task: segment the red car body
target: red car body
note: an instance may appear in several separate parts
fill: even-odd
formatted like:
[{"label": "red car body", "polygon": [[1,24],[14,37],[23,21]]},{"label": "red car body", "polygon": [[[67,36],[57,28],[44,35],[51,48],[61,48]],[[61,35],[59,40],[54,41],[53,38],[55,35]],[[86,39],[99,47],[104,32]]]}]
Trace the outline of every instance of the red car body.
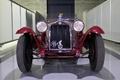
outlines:
[{"label": "red car body", "polygon": [[[38,47],[39,52],[42,58],[46,57],[45,56],[45,54],[56,53],[57,51],[46,50],[46,46],[48,46],[43,42],[45,41],[46,33],[38,34],[37,34],[30,28],[26,26],[27,27],[24,27],[20,29],[15,33],[18,34],[22,34],[29,33],[34,39],[36,43],[36,47]],[[71,54],[76,54],[76,56],[72,56],[72,57],[79,57],[80,53],[82,52],[82,48],[85,44],[84,41],[85,43],[86,36],[92,33],[100,34],[104,34],[104,31],[98,26],[94,26],[92,27],[88,30],[87,31],[87,32],[83,34],[84,33],[77,33],[77,37],[78,41],[77,44],[79,44],[75,46],[71,45],[76,49],[67,51],[66,50],[63,52],[69,52]],[[50,58],[63,58],[65,57],[63,56],[54,56],[52,57]],[[64,58],[67,58],[71,57],[71,56],[67,56],[67,57]],[[40,37],[42,38],[39,38]],[[42,45],[44,46],[41,46]]]},{"label": "red car body", "polygon": [[[87,30],[85,33],[83,33],[83,30],[85,28],[81,29],[81,31],[78,32],[73,29],[74,26],[73,26],[75,22],[80,20],[72,20],[72,23],[71,20],[65,20],[65,19],[63,19],[60,21],[60,18],[58,20],[56,20],[57,22],[54,21],[53,20],[51,20],[52,22],[50,22],[48,23],[46,22],[46,25],[47,25],[47,30],[43,32],[37,33],[35,32],[30,28],[26,26],[25,27],[23,27],[16,32],[16,34],[23,34],[23,35],[28,34],[30,37],[28,41],[31,40],[32,41],[32,43],[30,43],[31,45],[30,46],[32,46],[32,55],[34,55],[37,56],[37,58],[43,58],[43,59],[46,58],[47,60],[48,58],[67,58],[68,59],[68,58],[76,58],[76,59],[84,56],[84,55],[89,54],[89,56],[87,58],[89,58],[90,57],[90,64],[91,64],[91,68],[93,71],[100,71],[102,67],[104,62],[104,44],[103,44],[103,41],[100,35],[100,34],[104,34],[104,31],[99,26],[92,26],[90,29]],[[68,23],[70,23],[69,29],[70,29],[70,33],[71,33],[71,35],[68,34],[66,34],[65,29],[61,30],[61,32],[59,31],[59,36],[66,35],[66,36],[64,36],[64,41],[66,38],[65,37],[67,37],[67,35],[69,35],[71,38],[70,38],[70,41],[68,42],[69,44],[68,44],[70,47],[68,49],[67,48],[63,48],[64,45],[67,45],[67,41],[64,43],[63,40],[62,40],[63,38],[62,39],[60,39],[58,41],[53,41],[54,44],[51,44],[52,43],[52,39],[50,38],[51,36],[50,36],[52,33],[51,34],[47,34],[53,31],[51,31],[52,30],[52,27],[51,26],[55,24],[56,27],[60,26],[59,27],[62,26],[63,24],[68,24],[69,25]],[[25,62],[24,61],[22,62],[19,61],[19,56],[21,56],[20,54],[22,53],[24,53],[23,55],[25,55],[24,51],[23,52],[20,52],[21,47],[19,47],[20,44],[25,44],[20,42],[20,40],[18,40],[18,48],[17,48],[17,52],[19,52],[17,53],[18,55],[17,56],[18,56],[18,65],[20,65]],[[20,69],[22,72],[27,72],[27,71],[30,71],[25,68],[25,69],[23,69],[19,66]],[[82,49],[84,47],[84,48],[89,49],[85,52],[82,51]],[[99,58],[103,62],[99,64],[99,62],[95,62],[98,61]],[[55,38],[56,37],[57,33],[55,34],[55,30],[54,30],[54,35],[53,36],[56,36],[52,38]],[[60,48],[55,48],[55,47],[60,45]],[[37,51],[37,53],[33,51],[33,49]],[[53,45],[54,48],[51,48],[51,45]],[[96,59],[95,57],[97,56],[98,59]],[[92,38],[94,38],[94,40],[92,41]],[[26,58],[30,59],[28,58],[29,56],[27,56]],[[100,46],[103,48],[101,49]],[[90,53],[93,53],[92,55]],[[103,58],[102,60],[100,58]],[[26,64],[23,64],[23,66]],[[99,64],[98,66],[96,64]],[[80,22],[82,22],[81,20]],[[60,24],[58,24],[60,22]],[[27,49],[26,47],[25,49]],[[100,56],[100,58],[98,56]],[[24,58],[23,56],[22,58]],[[93,58],[95,58],[94,60]],[[93,65],[94,67],[92,67]],[[99,37],[100,37],[100,40]],[[62,43],[62,46],[61,46]],[[99,49],[98,46],[99,46]],[[79,56],[82,55],[82,56]],[[56,31],[57,32],[57,30]],[[55,46],[54,45],[55,44]]]}]

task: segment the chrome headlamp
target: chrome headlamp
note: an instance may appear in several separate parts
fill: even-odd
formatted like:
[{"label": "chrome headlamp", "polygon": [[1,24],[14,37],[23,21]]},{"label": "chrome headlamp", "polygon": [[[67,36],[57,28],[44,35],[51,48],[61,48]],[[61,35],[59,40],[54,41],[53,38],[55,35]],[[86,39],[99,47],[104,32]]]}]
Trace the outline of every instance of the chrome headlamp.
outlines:
[{"label": "chrome headlamp", "polygon": [[81,21],[75,21],[73,25],[74,30],[78,32],[82,31],[84,27],[84,23]]},{"label": "chrome headlamp", "polygon": [[37,23],[37,30],[40,32],[45,32],[47,29],[47,24],[43,21],[41,21]]}]

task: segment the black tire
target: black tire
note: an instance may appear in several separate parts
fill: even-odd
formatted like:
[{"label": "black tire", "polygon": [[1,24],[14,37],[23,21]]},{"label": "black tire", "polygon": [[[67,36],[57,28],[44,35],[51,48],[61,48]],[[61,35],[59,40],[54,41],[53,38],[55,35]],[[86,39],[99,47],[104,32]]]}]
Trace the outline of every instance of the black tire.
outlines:
[{"label": "black tire", "polygon": [[90,52],[89,56],[90,66],[92,71],[99,72],[102,68],[104,63],[105,53],[104,43],[102,38],[100,34],[93,34],[91,37],[89,45],[90,45],[89,48]]},{"label": "black tire", "polygon": [[16,53],[18,66],[21,72],[25,73],[30,71],[32,65],[32,61],[33,57],[32,56],[32,47],[30,41],[31,43],[30,38],[30,36],[29,35],[25,35],[25,34],[21,36],[20,37],[18,41]]}]

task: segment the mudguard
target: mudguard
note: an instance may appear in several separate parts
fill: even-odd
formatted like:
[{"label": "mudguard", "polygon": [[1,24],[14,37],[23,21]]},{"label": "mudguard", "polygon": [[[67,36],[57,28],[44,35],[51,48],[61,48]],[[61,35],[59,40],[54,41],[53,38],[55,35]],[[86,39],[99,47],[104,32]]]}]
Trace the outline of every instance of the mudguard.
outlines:
[{"label": "mudguard", "polygon": [[36,33],[30,28],[26,26],[24,27],[23,27],[16,32],[16,34],[20,34],[31,33],[33,35]]},{"label": "mudguard", "polygon": [[81,50],[87,36],[88,35],[93,33],[98,34],[104,34],[104,31],[98,26],[94,26],[92,27],[88,30],[87,31],[83,36],[79,39],[80,49]]},{"label": "mudguard", "polygon": [[104,34],[104,31],[98,26],[94,26],[90,28],[85,34],[86,35],[88,35],[90,33],[103,34]]},{"label": "mudguard", "polygon": [[[33,38],[36,44],[36,45],[38,48],[42,58],[44,55],[44,54],[43,51],[44,53],[44,48],[41,47],[41,45],[45,45],[43,43],[43,41],[45,38],[44,39],[45,35],[46,34],[42,34],[38,35],[30,28],[26,26],[21,28],[15,33],[18,34],[22,34],[29,33]],[[40,38],[36,37],[38,36],[42,37]]]}]

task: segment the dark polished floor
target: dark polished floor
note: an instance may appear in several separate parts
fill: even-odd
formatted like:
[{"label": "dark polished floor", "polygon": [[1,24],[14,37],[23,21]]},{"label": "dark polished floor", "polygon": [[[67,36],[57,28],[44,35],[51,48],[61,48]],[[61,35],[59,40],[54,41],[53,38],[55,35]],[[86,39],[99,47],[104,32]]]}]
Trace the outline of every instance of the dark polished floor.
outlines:
[{"label": "dark polished floor", "polygon": [[[48,63],[43,65],[44,61],[41,59],[39,59],[33,60],[33,64],[32,69],[29,73],[24,74],[19,71],[16,61],[16,55],[14,55],[15,52],[16,51],[12,51],[13,55],[13,56],[12,56],[5,60],[0,63],[0,80],[120,80],[120,60],[114,56],[108,53],[111,51],[106,51],[105,59],[105,63],[103,69],[98,73],[92,72],[90,69],[89,63],[88,59],[79,59],[77,63],[76,65],[74,62],[67,62],[56,60],[52,60],[52,61]],[[39,66],[42,65],[44,66]]]}]

